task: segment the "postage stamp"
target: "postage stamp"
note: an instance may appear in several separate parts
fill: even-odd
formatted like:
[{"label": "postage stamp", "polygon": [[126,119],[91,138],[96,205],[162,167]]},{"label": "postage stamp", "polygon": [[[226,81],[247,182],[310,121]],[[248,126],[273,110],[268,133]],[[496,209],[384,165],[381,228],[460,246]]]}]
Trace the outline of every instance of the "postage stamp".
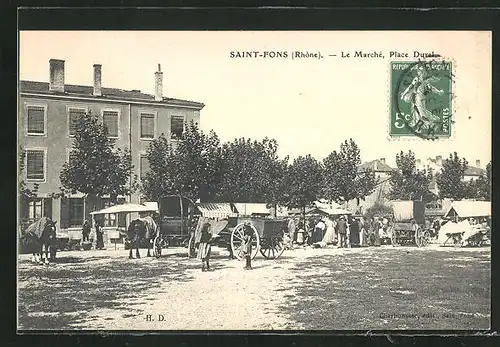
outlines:
[{"label": "postage stamp", "polygon": [[390,75],[391,81],[390,137],[417,136],[426,139],[447,138],[451,137],[452,117],[452,104],[453,92],[452,87],[453,77],[453,64],[450,60],[434,61],[391,61]]}]

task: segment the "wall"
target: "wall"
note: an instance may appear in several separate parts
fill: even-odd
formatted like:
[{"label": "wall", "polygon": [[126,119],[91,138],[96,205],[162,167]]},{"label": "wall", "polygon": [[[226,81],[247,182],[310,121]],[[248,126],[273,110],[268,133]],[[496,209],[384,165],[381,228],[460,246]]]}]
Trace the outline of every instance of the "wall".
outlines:
[{"label": "wall", "polygon": [[[73,138],[69,137],[68,122],[68,107],[79,107],[87,109],[98,116],[102,122],[102,110],[106,109],[119,111],[119,134],[114,146],[121,148],[128,147],[131,151],[135,174],[139,175],[141,153],[145,153],[150,141],[139,139],[140,124],[139,111],[156,112],[157,116],[157,136],[163,133],[170,139],[170,120],[172,115],[183,116],[187,122],[193,120],[199,124],[200,120],[200,115],[198,110],[179,107],[143,105],[132,105],[99,99],[88,101],[47,98],[42,96],[36,97],[27,97],[22,95],[20,99],[18,121],[18,144],[24,148],[46,148],[45,182],[39,182],[38,197],[46,197],[52,193],[59,193],[61,184],[59,177],[63,164],[67,161],[69,152],[73,142]],[[45,135],[28,136],[26,132],[27,128],[27,105],[34,105],[46,107],[46,131]],[[58,232],[66,232],[59,229],[61,214],[61,199],[52,199],[52,218],[58,222]],[[131,202],[139,202],[140,193],[134,193],[131,198]],[[26,179],[26,170],[24,170],[22,178]],[[81,197],[83,194],[77,194],[72,197]],[[26,181],[30,186],[32,182]]]}]

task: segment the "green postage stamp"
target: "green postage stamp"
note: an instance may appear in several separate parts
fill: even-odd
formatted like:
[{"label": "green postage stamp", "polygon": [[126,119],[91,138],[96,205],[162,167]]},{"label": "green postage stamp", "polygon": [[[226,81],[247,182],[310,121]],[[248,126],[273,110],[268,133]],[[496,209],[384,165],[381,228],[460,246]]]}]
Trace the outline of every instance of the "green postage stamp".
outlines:
[{"label": "green postage stamp", "polygon": [[404,137],[419,137],[427,139],[450,138],[452,129],[452,70],[453,66],[451,61],[434,61],[420,61],[416,62],[406,61],[391,62],[390,69],[391,110],[390,115],[390,134],[391,138]]}]

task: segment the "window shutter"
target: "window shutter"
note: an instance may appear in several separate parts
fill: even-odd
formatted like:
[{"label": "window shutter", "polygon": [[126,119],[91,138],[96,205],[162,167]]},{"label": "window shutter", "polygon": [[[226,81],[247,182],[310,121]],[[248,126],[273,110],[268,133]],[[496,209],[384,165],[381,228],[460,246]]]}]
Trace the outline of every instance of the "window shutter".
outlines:
[{"label": "window shutter", "polygon": [[69,202],[68,198],[61,198],[60,221],[60,229],[64,229],[68,228],[69,224]]},{"label": "window shutter", "polygon": [[117,137],[118,135],[118,113],[114,111],[104,111],[103,114],[103,122],[105,126],[106,126],[108,131],[108,135],[112,137]]},{"label": "window shutter", "polygon": [[20,202],[20,215],[21,219],[26,219],[30,216],[28,216],[29,204],[29,200],[25,198],[21,197]]},{"label": "window shutter", "polygon": [[43,205],[44,203],[43,210],[43,214],[44,216],[49,218],[52,219],[52,199],[48,198],[44,199],[43,200]]},{"label": "window shutter", "polygon": [[45,133],[44,132],[44,108],[42,107],[33,106],[29,106],[28,111],[28,133],[41,134]]}]

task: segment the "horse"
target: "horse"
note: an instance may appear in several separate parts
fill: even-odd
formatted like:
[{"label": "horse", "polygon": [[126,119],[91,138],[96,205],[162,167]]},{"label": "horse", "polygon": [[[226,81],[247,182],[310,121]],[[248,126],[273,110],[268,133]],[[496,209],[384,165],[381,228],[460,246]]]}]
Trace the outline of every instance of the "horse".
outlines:
[{"label": "horse", "polygon": [[35,253],[33,251],[32,262],[37,262],[40,264],[49,264],[49,259],[54,260],[52,256],[48,255],[52,253],[50,249],[54,246],[54,242],[56,238],[56,226],[57,221],[53,221],[47,217],[41,217],[40,219],[30,225],[24,233],[20,236],[29,242],[34,247]]},{"label": "horse", "polygon": [[140,258],[139,249],[139,245],[142,240],[146,240],[148,244],[148,250],[147,257],[151,257],[150,250],[153,246],[151,242],[156,236],[158,232],[158,228],[156,223],[151,216],[146,216],[148,217],[136,219],[131,222],[127,231],[127,238],[130,240],[131,244],[129,255],[129,259],[133,259],[132,251],[134,243],[136,250],[136,258]]}]

